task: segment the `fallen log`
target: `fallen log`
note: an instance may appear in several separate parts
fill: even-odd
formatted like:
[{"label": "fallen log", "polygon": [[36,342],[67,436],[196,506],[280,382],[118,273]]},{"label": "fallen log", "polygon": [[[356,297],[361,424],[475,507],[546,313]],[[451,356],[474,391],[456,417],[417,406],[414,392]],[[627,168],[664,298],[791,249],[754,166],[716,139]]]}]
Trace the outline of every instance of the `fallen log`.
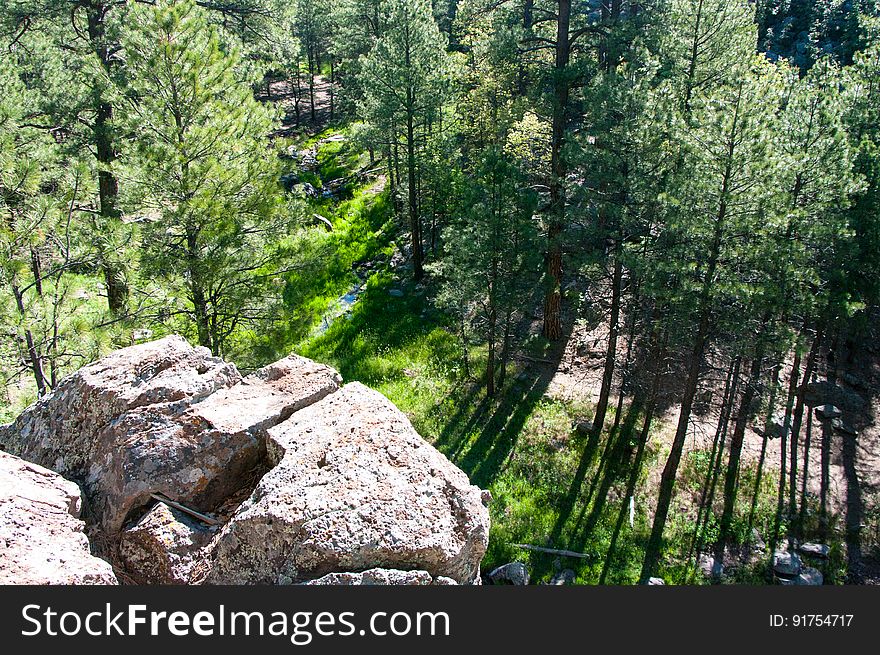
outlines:
[{"label": "fallen log", "polygon": [[584,553],[566,550],[560,550],[525,544],[513,544],[514,547],[526,550],[557,555],[566,557],[570,557],[584,559],[591,559],[592,556]]}]

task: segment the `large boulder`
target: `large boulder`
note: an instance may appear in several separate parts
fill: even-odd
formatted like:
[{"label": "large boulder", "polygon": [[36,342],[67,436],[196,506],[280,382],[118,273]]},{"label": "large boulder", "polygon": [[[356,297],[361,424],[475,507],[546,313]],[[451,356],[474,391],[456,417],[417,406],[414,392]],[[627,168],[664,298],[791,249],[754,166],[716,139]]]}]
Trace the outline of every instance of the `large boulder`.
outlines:
[{"label": "large boulder", "polygon": [[186,404],[200,400],[220,389],[232,386],[242,379],[235,366],[212,356],[206,348],[192,348],[183,337],[171,336],[153,342],[132,346],[114,352],[62,380],[55,391],[23,412],[12,425],[0,426],[0,442],[7,451],[49,468],[65,476],[80,479],[84,478],[96,457],[97,436],[113,421],[131,409],[177,402]]},{"label": "large boulder", "polygon": [[25,461],[15,456],[0,452],[0,584],[118,584],[110,564],[91,555],[89,543],[83,531],[84,523],[78,518],[81,506],[80,491],[76,484],[43,467]]},{"label": "large boulder", "polygon": [[275,467],[261,479],[255,490],[213,542],[208,582],[230,584],[303,582],[331,574],[380,568],[424,571],[433,578],[447,577],[463,585],[477,581],[480,561],[487,547],[489,519],[480,489],[471,485],[466,475],[418,435],[407,418],[382,395],[356,382],[294,414],[289,420],[269,430],[268,456]]},{"label": "large boulder", "polygon": [[151,502],[151,494],[158,493],[203,511],[210,511],[241,489],[249,478],[248,472],[265,461],[267,429],[287,419],[293,412],[319,400],[339,387],[339,374],[327,367],[297,356],[291,356],[256,372],[234,386],[220,390],[198,403],[177,402],[137,408],[114,420],[97,438],[97,445],[84,487],[102,527],[110,533],[119,532],[131,512]]}]

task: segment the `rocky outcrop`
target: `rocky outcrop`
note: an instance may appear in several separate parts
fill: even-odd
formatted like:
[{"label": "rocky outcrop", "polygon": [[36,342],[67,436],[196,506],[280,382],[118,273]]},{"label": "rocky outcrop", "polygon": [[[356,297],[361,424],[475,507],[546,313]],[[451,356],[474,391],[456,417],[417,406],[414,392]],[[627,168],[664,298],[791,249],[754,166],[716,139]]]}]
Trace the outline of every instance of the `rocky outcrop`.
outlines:
[{"label": "rocky outcrop", "polygon": [[235,367],[176,336],[122,349],[63,380],[54,393],[25,411],[12,425],[0,427],[0,443],[7,450],[54,469],[81,484],[88,511],[86,521],[129,580],[145,584],[226,583],[297,583],[323,579],[325,584],[407,584],[471,583],[478,581],[479,565],[488,541],[488,494],[469,484],[467,476],[418,435],[406,417],[380,394],[356,383],[340,389],[341,379],[333,369],[293,355],[243,378]]},{"label": "rocky outcrop", "polygon": [[341,380],[335,371],[300,357],[290,357],[242,379],[235,366],[212,357],[205,349],[191,347],[178,336],[124,349],[84,369],[64,381],[57,392],[24,413],[1,437],[8,449],[81,481],[95,522],[107,533],[118,533],[131,513],[151,502],[151,493],[158,493],[210,512],[241,487],[248,471],[264,460],[266,429],[289,417],[293,412],[336,390]]},{"label": "rocky outcrop", "polygon": [[406,417],[382,395],[354,382],[269,431],[268,455],[274,466],[215,540],[208,582],[225,584],[299,582],[342,571],[360,571],[376,567],[405,570],[424,570],[433,577],[448,577],[463,585],[476,581],[488,538],[488,513],[478,488],[470,485],[466,475],[417,434]]},{"label": "rocky outcrop", "polygon": [[25,411],[12,425],[0,427],[0,442],[7,451],[49,468],[67,477],[84,479],[97,456],[97,437],[107,426],[132,409],[178,402],[187,404],[204,398],[218,390],[238,383],[242,378],[235,366],[213,357],[206,348],[192,348],[182,337],[172,336],[153,342],[134,346],[117,351],[65,378],[54,392]]},{"label": "rocky outcrop", "polygon": [[84,524],[79,518],[81,499],[77,485],[42,467],[0,451],[0,584],[118,584],[111,565],[91,554],[88,540],[84,532]]}]

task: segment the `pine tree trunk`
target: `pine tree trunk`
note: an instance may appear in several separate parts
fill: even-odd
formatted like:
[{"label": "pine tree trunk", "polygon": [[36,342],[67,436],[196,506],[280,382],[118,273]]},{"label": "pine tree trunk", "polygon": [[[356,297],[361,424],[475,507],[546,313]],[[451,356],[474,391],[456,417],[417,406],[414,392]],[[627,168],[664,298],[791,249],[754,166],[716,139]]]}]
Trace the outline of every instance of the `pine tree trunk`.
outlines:
[{"label": "pine tree trunk", "polygon": [[307,60],[309,79],[309,90],[310,112],[311,121],[314,123],[316,119],[315,96],[315,65],[313,47],[307,47]]},{"label": "pine tree trunk", "polygon": [[[732,412],[733,401],[737,394],[740,373],[741,357],[736,357],[730,364],[727,372],[720,411],[709,459],[709,464],[700,497],[694,531],[685,561],[689,562],[702,542],[702,537],[708,522],[714,500],[714,496],[726,442],[729,419]],[[689,572],[685,572],[683,581],[687,581],[689,577]]]},{"label": "pine tree trunk", "polygon": [[600,434],[604,425],[615,367],[619,325],[620,303],[622,280],[622,262],[619,251],[619,247],[615,247],[614,268],[612,279],[612,294],[610,324],[608,343],[606,352],[601,389],[592,427],[592,431]]},{"label": "pine tree trunk", "polygon": [[822,339],[822,331],[819,330],[814,339],[806,362],[804,375],[796,397],[796,404],[793,415],[792,430],[790,439],[789,504],[789,540],[790,544],[800,537],[797,521],[797,481],[799,434],[804,412],[806,388],[812,376]]},{"label": "pine tree trunk", "polygon": [[[699,300],[700,318],[690,358],[687,379],[682,399],[679,419],[671,450],[661,477],[657,507],[650,537],[646,549],[640,581],[644,584],[652,576],[661,555],[663,533],[672,499],[678,470],[689,425],[694,402],[699,383],[705,351],[708,342],[711,323],[711,291],[720,253],[724,221],[726,214],[726,202],[722,200],[716,220],[713,242]],[[725,188],[721,198],[726,198],[726,181]]]},{"label": "pine tree trunk", "polygon": [[566,205],[565,187],[567,168],[562,155],[565,136],[570,90],[570,83],[565,76],[570,57],[570,22],[571,0],[558,0],[555,57],[555,82],[551,137],[551,169],[548,244],[546,257],[547,289],[544,303],[543,336],[553,342],[562,336],[561,313],[562,254],[561,239],[565,225]]},{"label": "pine tree trunk", "polygon": [[809,481],[809,461],[812,437],[812,412],[806,409],[806,416],[805,437],[803,458],[802,477],[802,481],[800,497],[800,509],[797,524],[797,531],[799,535],[803,534],[804,523],[806,516],[806,500]]},{"label": "pine tree trunk", "polygon": [[780,467],[777,494],[777,505],[774,522],[773,535],[771,539],[771,550],[775,549],[779,539],[782,519],[784,513],[785,505],[787,470],[788,444],[794,400],[796,395],[799,381],[801,362],[801,353],[796,350],[790,376],[784,417],[780,442]]},{"label": "pine tree trunk", "polygon": [[[414,116],[412,111],[407,112],[407,148],[408,198],[410,222],[412,237],[412,250],[414,270],[414,280],[419,281],[424,278],[422,241],[421,236],[421,223],[418,204],[416,160],[415,149]],[[411,100],[410,106],[414,105],[415,99],[411,97],[411,91],[407,91]]]},{"label": "pine tree trunk", "polygon": [[512,309],[507,309],[505,313],[504,322],[504,328],[502,348],[500,356],[498,382],[498,388],[502,390],[506,380],[507,367],[510,356],[510,346],[512,327]]},{"label": "pine tree trunk", "polygon": [[[93,90],[92,105],[95,112],[92,130],[95,148],[94,152],[98,165],[98,177],[99,213],[104,223],[99,229],[107,230],[108,224],[119,219],[118,200],[118,182],[112,170],[116,155],[110,131],[113,117],[113,107],[98,87]],[[98,257],[107,291],[108,307],[113,315],[120,316],[125,312],[129,291],[124,269],[105,245],[101,244],[98,249]],[[101,64],[106,74],[112,76],[117,62],[112,58],[109,45],[106,41],[105,18],[109,7],[102,1],[86,5],[87,31],[91,47]]]},{"label": "pine tree trunk", "polygon": [[651,427],[662,375],[662,362],[665,357],[666,345],[666,336],[664,334],[662,346],[660,342],[660,335],[655,333],[655,346],[652,350],[654,355],[654,363],[655,367],[652,384],[645,410],[644,419],[635,457],[632,466],[624,495],[603,565],[598,584],[605,584],[614,556],[617,543],[627,511],[627,501],[634,496],[636,486],[640,475]]},{"label": "pine tree trunk", "polygon": [[740,463],[742,454],[745,431],[752,414],[753,407],[761,375],[763,360],[763,354],[759,351],[758,355],[753,359],[748,381],[744,390],[737,416],[732,437],[725,480],[724,493],[724,503],[720,525],[719,535],[715,547],[715,562],[723,563],[724,553],[732,524],[738,489]]},{"label": "pine tree trunk", "polygon": [[779,382],[780,365],[778,363],[773,369],[771,377],[771,389],[764,424],[764,431],[762,439],[762,446],[757,467],[755,483],[753,490],[748,522],[748,527],[751,539],[751,532],[754,527],[754,523],[766,459],[767,448],[769,441],[769,430],[775,407],[776,396]]}]

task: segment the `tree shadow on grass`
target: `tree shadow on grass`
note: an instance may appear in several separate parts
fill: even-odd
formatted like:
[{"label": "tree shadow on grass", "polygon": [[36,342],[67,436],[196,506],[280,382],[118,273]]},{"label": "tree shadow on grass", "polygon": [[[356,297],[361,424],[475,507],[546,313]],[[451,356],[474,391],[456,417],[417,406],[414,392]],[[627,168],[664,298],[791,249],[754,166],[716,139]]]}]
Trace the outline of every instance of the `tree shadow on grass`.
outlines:
[{"label": "tree shadow on grass", "polygon": [[474,484],[484,488],[490,486],[502,471],[514,452],[519,437],[528,419],[544,396],[556,372],[571,334],[570,327],[548,355],[548,361],[535,370],[530,369],[504,388],[496,400],[483,398],[473,411],[469,410],[477,396],[482,392],[482,385],[473,385],[458,402],[458,410],[445,427],[438,441],[438,448],[466,473]]}]

